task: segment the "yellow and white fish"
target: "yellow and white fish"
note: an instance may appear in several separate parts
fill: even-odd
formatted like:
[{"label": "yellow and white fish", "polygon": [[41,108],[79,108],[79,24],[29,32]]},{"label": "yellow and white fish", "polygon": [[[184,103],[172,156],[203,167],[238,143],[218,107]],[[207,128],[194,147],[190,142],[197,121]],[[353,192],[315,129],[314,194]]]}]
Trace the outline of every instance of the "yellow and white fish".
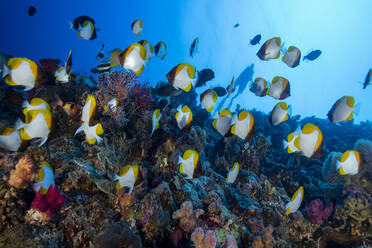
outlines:
[{"label": "yellow and white fish", "polygon": [[116,183],[116,189],[118,190],[122,188],[127,187],[129,188],[129,193],[131,193],[132,192],[136,181],[138,177],[139,171],[139,166],[137,165],[127,165],[120,169],[119,175],[115,175],[114,180],[114,181],[118,181]]},{"label": "yellow and white fish", "polygon": [[192,111],[190,109],[187,105],[181,105],[177,108],[177,112],[175,116],[177,124],[180,130],[188,126],[190,126],[193,119]]},{"label": "yellow and white fish", "polygon": [[270,88],[267,91],[267,95],[279,100],[282,100],[290,96],[290,86],[289,82],[286,78],[278,76],[275,76],[272,81]]},{"label": "yellow and white fish", "polygon": [[80,16],[75,19],[74,19],[73,23],[70,23],[71,28],[73,28],[78,31],[77,36],[86,40],[93,40],[97,38],[97,36],[95,26],[95,21],[91,18],[87,16]]},{"label": "yellow and white fish", "polygon": [[198,152],[194,150],[189,149],[184,152],[183,157],[179,156],[178,163],[179,164],[180,164],[179,172],[184,175],[186,175],[186,178],[190,179],[193,178],[193,175],[196,168],[198,164],[199,160],[199,156]]},{"label": "yellow and white fish", "polygon": [[315,125],[311,123],[308,123],[302,128],[301,133],[297,139],[295,141],[295,146],[299,148],[303,155],[309,158],[313,158],[318,157],[321,153],[323,146],[323,136],[321,130]]},{"label": "yellow and white fish", "polygon": [[111,56],[109,59],[110,63],[111,62],[110,66],[113,67],[114,67],[121,64],[120,61],[120,55],[121,55],[123,51],[121,49],[117,48],[109,52]]},{"label": "yellow and white fish", "polygon": [[223,136],[225,136],[228,132],[230,129],[232,118],[233,117],[231,113],[228,109],[223,109],[214,120],[213,123],[213,127]]},{"label": "yellow and white fish", "polygon": [[104,104],[104,110],[107,111],[105,110],[109,109],[114,112],[116,112],[118,104],[118,100],[116,98],[112,98],[110,101],[109,100],[105,106]]},{"label": "yellow and white fish", "polygon": [[210,112],[214,109],[216,102],[218,98],[218,96],[215,90],[211,89],[209,89],[200,95],[200,98],[201,106],[207,110],[209,112]]},{"label": "yellow and white fish", "polygon": [[278,125],[283,122],[284,122],[289,119],[289,118],[292,113],[292,109],[291,105],[288,105],[284,102],[280,102],[276,104],[271,112],[269,120],[270,124],[274,126]]},{"label": "yellow and white fish", "polygon": [[290,67],[293,68],[299,65],[301,58],[301,54],[300,50],[296,47],[294,46],[290,46],[287,50],[285,54],[282,58],[282,61]]},{"label": "yellow and white fish", "polygon": [[15,125],[15,129],[19,129],[21,140],[29,140],[39,138],[40,140],[39,146],[42,146],[47,140],[51,129],[52,121],[52,115],[50,111],[45,109],[36,109],[32,110],[29,110],[25,116],[25,124],[20,120],[17,121]]},{"label": "yellow and white fish", "polygon": [[167,48],[166,44],[162,41],[161,41],[157,43],[154,48],[155,52],[155,55],[163,60],[165,57]]},{"label": "yellow and white fish", "polygon": [[17,151],[19,148],[22,142],[19,132],[19,131],[13,128],[5,128],[0,136],[0,147],[8,151]]},{"label": "yellow and white fish", "polygon": [[40,193],[45,195],[48,191],[50,186],[55,186],[53,169],[48,162],[45,161],[41,163],[40,170],[39,170],[37,183],[35,183],[33,187],[36,192],[40,191]]},{"label": "yellow and white fish", "polygon": [[278,37],[274,37],[274,38],[267,40],[261,47],[257,54],[258,57],[262,60],[276,59],[280,57],[281,43],[281,39]]},{"label": "yellow and white fish", "polygon": [[134,43],[131,45],[121,53],[120,58],[120,63],[125,69],[130,70],[131,70],[138,75],[140,75],[143,71],[144,66],[146,62],[147,52],[145,47],[138,43]]},{"label": "yellow and white fish", "polygon": [[295,192],[290,201],[285,207],[286,212],[284,213],[287,215],[292,214],[290,213],[294,213],[300,208],[303,198],[304,194],[304,190],[302,186],[301,187],[300,186],[296,192]]},{"label": "yellow and white fish", "polygon": [[65,83],[70,82],[71,78],[70,79],[71,74],[72,58],[71,54],[72,54],[70,49],[70,51],[67,60],[64,66],[58,68],[56,72],[55,73],[56,81],[63,83]]},{"label": "yellow and white fish", "polygon": [[355,175],[358,173],[359,169],[360,161],[361,161],[359,152],[355,150],[349,150],[345,152],[341,155],[341,160],[336,162],[336,167],[340,174],[343,175]]},{"label": "yellow and white fish", "polygon": [[338,99],[331,109],[328,113],[327,115],[330,121],[336,123],[353,120],[354,114],[358,114],[360,106],[359,104],[355,104],[355,100],[354,97],[350,96],[343,96],[342,98]]},{"label": "yellow and white fish", "polygon": [[239,167],[240,167],[239,163],[235,162],[232,168],[228,173],[226,180],[227,183],[232,183],[230,184],[234,183],[238,176],[239,171]]},{"label": "yellow and white fish", "polygon": [[266,95],[267,89],[267,81],[264,79],[260,77],[259,77],[254,80],[250,87],[250,91],[254,93],[257,96],[262,97]]},{"label": "yellow and white fish", "polygon": [[5,81],[8,85],[15,86],[24,86],[26,91],[30,90],[39,84],[41,76],[41,71],[39,66],[33,61],[27,58],[18,58],[14,57],[9,59],[7,66],[4,65],[3,75],[1,76],[5,77]]},{"label": "yellow and white fish", "polygon": [[84,123],[89,124],[90,121],[92,117],[95,112],[96,106],[96,100],[93,95],[88,94],[87,98],[85,102],[85,105],[83,106],[81,120]]},{"label": "yellow and white fish", "polygon": [[146,51],[146,56],[145,61],[147,62],[151,59],[153,52],[153,48],[152,44],[148,41],[146,40],[142,40],[138,42],[140,44],[145,47]]},{"label": "yellow and white fish", "polygon": [[136,19],[131,25],[132,32],[137,35],[139,35],[142,31],[143,27],[143,23],[140,19]]},{"label": "yellow and white fish", "polygon": [[96,105],[96,101],[94,97],[94,96],[89,94],[87,97],[85,104],[82,110],[82,115],[81,117],[82,125],[76,130],[75,135],[81,132],[82,131],[84,131],[85,135],[86,141],[90,144],[100,143],[102,140],[102,138],[98,136],[104,133],[101,123],[97,123],[96,125],[92,126],[89,124],[92,117],[95,111]]},{"label": "yellow and white fish", "polygon": [[231,129],[231,133],[241,138],[242,139],[249,139],[253,136],[255,124],[253,116],[247,111],[243,110],[239,114],[236,120]]},{"label": "yellow and white fish", "polygon": [[70,22],[70,27],[78,31],[77,36],[84,39],[89,40],[93,40],[97,38],[97,36],[95,28],[95,21],[91,18],[87,16],[80,16],[76,18],[75,18],[73,22]]},{"label": "yellow and white fish", "polygon": [[297,145],[299,145],[299,143],[297,139],[300,136],[301,132],[301,126],[299,125],[295,131],[291,133],[287,136],[287,141],[285,140],[283,140],[283,145],[285,150],[286,149],[288,153],[300,152],[300,148],[295,145],[295,141],[297,140]]},{"label": "yellow and white fish", "polygon": [[187,92],[189,92],[194,85],[196,80],[195,75],[195,67],[189,64],[185,63],[181,63],[173,68],[166,76],[170,84],[177,89],[181,89]]},{"label": "yellow and white fish", "polygon": [[155,109],[152,116],[152,127],[151,136],[152,136],[154,132],[158,129],[160,125],[159,123],[162,115],[161,114],[160,109]]},{"label": "yellow and white fish", "polygon": [[92,145],[96,143],[96,142],[99,143],[103,140],[102,139],[99,135],[102,135],[104,132],[103,128],[101,124],[102,123],[97,123],[97,124],[93,126],[89,126],[89,124],[84,122],[80,127],[76,130],[75,135],[81,132],[82,131],[84,131],[86,141],[90,144]]},{"label": "yellow and white fish", "polygon": [[41,98],[32,98],[30,102],[30,104],[27,100],[23,102],[22,106],[23,110],[23,113],[26,117],[27,112],[31,110],[35,110],[42,109],[50,111],[50,106],[46,101]]}]

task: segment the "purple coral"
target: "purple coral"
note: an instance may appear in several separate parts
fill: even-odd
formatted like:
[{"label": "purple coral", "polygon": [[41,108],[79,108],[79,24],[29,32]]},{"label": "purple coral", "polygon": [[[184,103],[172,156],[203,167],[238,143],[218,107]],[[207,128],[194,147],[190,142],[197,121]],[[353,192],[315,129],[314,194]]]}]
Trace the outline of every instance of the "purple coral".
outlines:
[{"label": "purple coral", "polygon": [[204,232],[203,228],[199,227],[195,229],[191,236],[191,240],[193,241],[196,248],[214,248],[216,247],[217,239],[214,232],[215,231],[209,230],[206,232]]},{"label": "purple coral", "polygon": [[332,202],[328,204],[326,208],[323,208],[323,202],[319,199],[315,199],[317,200],[313,200],[307,207],[306,205],[306,210],[308,211],[309,215],[309,220],[314,224],[321,224],[329,218],[333,211],[333,204]]},{"label": "purple coral", "polygon": [[180,227],[186,232],[190,232],[195,229],[197,225],[197,221],[200,215],[204,214],[204,210],[201,209],[193,210],[193,206],[191,201],[185,201],[187,202],[183,202],[179,210],[175,211],[172,215],[173,220],[174,219],[180,219]]}]

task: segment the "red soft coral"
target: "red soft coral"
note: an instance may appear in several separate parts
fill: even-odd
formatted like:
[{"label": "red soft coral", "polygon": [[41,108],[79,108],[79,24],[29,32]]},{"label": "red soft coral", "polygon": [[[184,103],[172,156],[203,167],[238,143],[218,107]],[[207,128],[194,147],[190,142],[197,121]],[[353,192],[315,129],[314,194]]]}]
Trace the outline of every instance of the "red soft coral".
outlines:
[{"label": "red soft coral", "polygon": [[309,215],[309,220],[314,224],[321,224],[328,219],[328,217],[332,214],[333,210],[333,203],[329,203],[326,208],[323,209],[323,202],[319,199],[315,199],[317,200],[313,200],[307,207],[306,205],[306,210],[308,211]]},{"label": "red soft coral", "polygon": [[32,208],[39,210],[41,212],[45,212],[49,214],[49,215],[53,212],[57,211],[60,207],[62,207],[66,200],[66,198],[62,193],[61,195],[60,191],[57,186],[55,186],[51,185],[48,190],[47,194],[43,195],[39,190],[36,195],[34,200],[32,203]]}]

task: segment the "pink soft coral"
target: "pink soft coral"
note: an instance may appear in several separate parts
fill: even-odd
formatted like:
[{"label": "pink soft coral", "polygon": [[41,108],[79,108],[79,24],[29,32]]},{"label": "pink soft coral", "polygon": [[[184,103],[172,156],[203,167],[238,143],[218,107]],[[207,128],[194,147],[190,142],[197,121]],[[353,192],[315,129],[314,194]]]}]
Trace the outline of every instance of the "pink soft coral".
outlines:
[{"label": "pink soft coral", "polygon": [[39,210],[41,212],[46,212],[49,216],[53,212],[57,211],[60,207],[62,207],[66,200],[66,197],[60,193],[60,191],[57,186],[50,185],[49,189],[47,193],[48,194],[43,195],[39,190],[36,195],[34,200],[32,203],[32,208]]},{"label": "pink soft coral", "polygon": [[309,215],[309,220],[314,224],[321,224],[328,219],[328,217],[332,214],[333,210],[333,203],[329,203],[326,208],[323,209],[323,202],[319,199],[315,199],[317,200],[313,200],[307,207],[306,205],[306,210],[308,211]]},{"label": "pink soft coral", "polygon": [[191,201],[186,201],[184,202],[183,202],[179,210],[175,211],[172,215],[173,220],[174,219],[180,219],[180,227],[186,232],[190,232],[196,228],[199,216],[204,214],[204,210],[200,209],[193,210],[193,206]]}]

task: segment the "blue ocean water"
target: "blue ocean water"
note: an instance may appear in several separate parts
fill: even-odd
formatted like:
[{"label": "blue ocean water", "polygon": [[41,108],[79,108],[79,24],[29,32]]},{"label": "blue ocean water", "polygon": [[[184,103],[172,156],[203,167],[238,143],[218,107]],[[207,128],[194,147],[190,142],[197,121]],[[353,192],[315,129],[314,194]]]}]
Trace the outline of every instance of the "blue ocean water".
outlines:
[{"label": "blue ocean water", "polygon": [[[199,94],[211,86],[227,86],[233,77],[242,79],[232,98],[226,101],[224,107],[234,108],[237,103],[248,109],[255,108],[269,113],[277,101],[271,97],[258,98],[246,89],[247,80],[262,77],[269,81],[276,75],[287,77],[291,85],[291,96],[285,101],[293,106],[293,113],[304,117],[313,115],[324,118],[335,101],[345,95],[352,95],[361,105],[360,113],[356,118],[356,122],[367,120],[371,120],[371,86],[364,90],[359,82],[363,82],[368,69],[372,67],[370,45],[372,36],[370,29],[372,18],[368,10],[372,8],[372,2],[367,0],[353,1],[339,1],[335,0],[323,1],[265,1],[201,1],[197,0],[179,1],[111,1],[105,2],[96,0],[86,1],[52,1],[45,0],[25,1],[5,1],[0,11],[0,25],[2,36],[0,40],[0,51],[14,56],[25,57],[35,60],[42,58],[58,58],[64,61],[71,48],[73,55],[73,71],[78,72],[87,72],[98,64],[95,58],[103,42],[107,51],[116,48],[124,49],[134,42],[145,39],[154,45],[159,41],[165,41],[168,47],[166,60],[152,59],[140,79],[148,79],[153,86],[160,80],[166,80],[165,74],[178,63],[186,62],[195,66],[197,70],[212,68],[216,77],[204,87],[197,90]],[[260,45],[252,46],[248,43],[257,33],[262,35],[261,43],[273,37],[280,37],[286,46],[294,45],[300,49],[303,56],[312,49],[321,49],[322,55],[314,61],[300,63],[297,68],[289,68],[280,59],[269,61],[260,61],[256,55]],[[92,42],[76,37],[76,31],[69,28],[69,22],[81,15],[87,15],[95,20],[98,38]],[[144,22],[143,32],[137,36],[131,32],[130,25],[137,18]],[[195,37],[200,37],[198,52],[192,59],[189,55],[189,48]],[[34,16],[28,16],[27,11],[32,4],[38,10]],[[239,22],[239,27],[233,27]]]}]

